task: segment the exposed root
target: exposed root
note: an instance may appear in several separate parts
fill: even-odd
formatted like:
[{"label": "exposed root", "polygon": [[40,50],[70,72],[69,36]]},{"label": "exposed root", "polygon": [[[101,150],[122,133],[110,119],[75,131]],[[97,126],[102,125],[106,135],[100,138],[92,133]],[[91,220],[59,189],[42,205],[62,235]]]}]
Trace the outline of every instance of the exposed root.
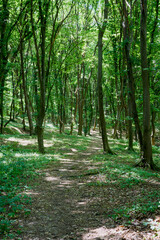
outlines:
[{"label": "exposed root", "polygon": [[149,169],[156,171],[160,171],[160,168],[156,165],[153,163],[150,165],[150,164],[146,162],[145,163],[143,159],[141,160],[133,166],[135,167],[139,167]]}]

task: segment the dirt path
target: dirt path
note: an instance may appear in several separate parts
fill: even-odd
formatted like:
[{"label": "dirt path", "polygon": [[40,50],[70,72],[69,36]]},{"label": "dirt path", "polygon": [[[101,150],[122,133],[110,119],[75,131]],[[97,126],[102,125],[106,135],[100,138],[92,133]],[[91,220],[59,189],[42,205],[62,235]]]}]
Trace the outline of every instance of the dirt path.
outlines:
[{"label": "dirt path", "polygon": [[[112,186],[107,186],[98,187],[87,184],[94,180],[95,176],[85,175],[86,170],[94,168],[97,164],[90,160],[91,155],[98,151],[101,147],[101,139],[97,137],[93,137],[90,147],[86,151],[81,153],[77,152],[70,154],[58,164],[53,164],[49,169],[43,170],[43,175],[37,180],[37,184],[33,188],[33,190],[27,192],[32,196],[33,202],[31,208],[31,214],[20,222],[23,227],[23,234],[21,235],[21,239],[26,240],[65,240],[69,239],[78,240],[110,239],[114,240],[151,239],[152,233],[147,231],[143,227],[132,229],[128,229],[115,223],[109,215],[112,213],[114,206],[125,202],[125,194],[124,190],[117,193],[117,189]],[[134,192],[129,194],[134,196]],[[84,177],[77,177],[75,176],[83,176]],[[102,177],[99,174],[98,177]]]}]

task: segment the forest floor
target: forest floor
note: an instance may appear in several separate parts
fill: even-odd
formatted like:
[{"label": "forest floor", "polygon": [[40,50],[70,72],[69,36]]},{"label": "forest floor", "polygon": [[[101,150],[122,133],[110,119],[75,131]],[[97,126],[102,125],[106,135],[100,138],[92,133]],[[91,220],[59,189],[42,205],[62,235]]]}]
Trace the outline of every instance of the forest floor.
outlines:
[{"label": "forest floor", "polygon": [[[125,156],[123,153],[126,146],[122,140],[121,144],[123,149],[117,150],[117,155],[103,155],[102,150],[101,138],[96,132],[92,132],[92,136],[87,138],[74,136],[70,137],[64,134],[55,139],[53,137],[45,141],[47,160],[43,168],[34,168],[37,176],[26,180],[22,195],[26,195],[32,198],[29,208],[30,214],[19,214],[16,220],[15,229],[17,228],[17,224],[22,226],[18,236],[11,239],[34,240],[110,240],[139,240],[160,239],[160,213],[159,209],[160,185],[160,174],[147,170],[134,168],[130,159],[134,160],[137,156],[135,152],[128,160],[129,153]],[[4,144],[14,144],[14,151],[17,158],[34,156],[34,161],[39,158],[39,154],[35,152],[35,139],[22,137],[18,138],[11,137],[2,139]],[[44,161],[43,155],[40,161]],[[30,149],[29,153],[25,149]]]}]

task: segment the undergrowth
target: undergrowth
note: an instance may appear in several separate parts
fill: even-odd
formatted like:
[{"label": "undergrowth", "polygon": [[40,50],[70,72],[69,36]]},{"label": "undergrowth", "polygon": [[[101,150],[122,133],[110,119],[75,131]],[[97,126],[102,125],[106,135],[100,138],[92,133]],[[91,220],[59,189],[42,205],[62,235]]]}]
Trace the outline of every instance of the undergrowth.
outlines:
[{"label": "undergrowth", "polygon": [[[118,144],[118,146],[114,143],[113,139],[111,145],[117,155],[103,155],[102,151],[92,157],[93,161],[99,162],[99,167],[96,169],[87,170],[87,174],[93,174],[97,172],[99,176],[105,176],[105,180],[97,180],[86,184],[90,186],[116,188],[117,193],[120,192],[126,193],[126,203],[115,207],[112,211],[111,217],[116,221],[120,222],[123,218],[127,224],[132,222],[133,219],[137,219],[146,218],[155,213],[159,214],[160,210],[160,190],[159,186],[160,182],[160,172],[155,172],[149,169],[138,168],[134,167],[136,162],[139,158],[139,151],[136,142],[134,146],[136,151],[130,153],[127,149],[127,141],[123,140],[118,140],[114,141]],[[160,164],[159,159],[160,153],[160,149],[153,146],[153,152],[154,160],[159,167]],[[134,198],[130,199],[127,198],[128,193],[132,195],[135,193]]]},{"label": "undergrowth", "polygon": [[[45,133],[45,141],[47,142],[45,147],[46,153],[44,156],[37,151],[36,136],[31,137],[26,134],[22,134],[18,132],[14,133],[14,135],[9,132],[9,134],[1,135],[0,142],[1,140],[0,153],[0,239],[16,239],[21,232],[21,227],[18,223],[18,219],[21,215],[26,216],[30,214],[30,210],[31,198],[25,194],[25,190],[30,189],[30,182],[34,182],[33,180],[38,177],[40,173],[39,169],[45,168],[51,164],[58,164],[59,160],[65,156],[61,152],[61,150],[64,146],[69,149],[72,148],[76,151],[81,151],[86,149],[89,142],[89,140],[84,137],[71,136],[64,134],[58,134],[55,127],[53,133],[53,127],[47,127]],[[16,126],[16,123],[12,123],[12,125]],[[19,125],[15,128],[18,129]]]},{"label": "undergrowth", "polygon": [[[56,128],[50,126],[46,126],[45,137],[45,146],[46,154],[44,155],[38,153],[37,149],[36,138],[35,136],[31,137],[27,135],[18,133],[10,135],[1,135],[0,158],[0,239],[18,239],[17,237],[21,230],[17,220],[21,216],[27,216],[30,212],[31,198],[25,195],[25,191],[30,188],[30,184],[34,179],[38,177],[40,173],[39,169],[48,167],[52,164],[58,164],[59,160],[63,159],[68,153],[73,155],[77,152],[86,151],[92,137],[77,136],[77,132],[71,137],[67,131],[66,134],[59,134]],[[98,152],[92,158],[92,160],[100,163],[99,168],[87,171],[85,175],[97,175],[99,174],[105,176],[105,181],[100,181],[100,180],[88,183],[87,184],[91,186],[106,187],[109,185],[117,187],[117,191],[125,189],[130,191],[135,190],[137,186],[141,186],[141,193],[137,196],[135,196],[135,202],[127,203],[123,206],[113,209],[111,216],[116,221],[122,218],[126,218],[128,222],[137,216],[144,217],[150,213],[158,211],[159,207],[160,193],[155,190],[155,185],[160,181],[160,173],[145,169],[132,167],[139,158],[138,149],[138,144],[134,143],[135,152],[129,152],[127,149],[127,140],[110,140],[111,149],[117,154],[115,155],[103,155],[102,150]],[[154,161],[159,164],[160,151],[158,147],[153,147]],[[145,191],[145,184],[152,181],[153,187],[149,192]]]}]

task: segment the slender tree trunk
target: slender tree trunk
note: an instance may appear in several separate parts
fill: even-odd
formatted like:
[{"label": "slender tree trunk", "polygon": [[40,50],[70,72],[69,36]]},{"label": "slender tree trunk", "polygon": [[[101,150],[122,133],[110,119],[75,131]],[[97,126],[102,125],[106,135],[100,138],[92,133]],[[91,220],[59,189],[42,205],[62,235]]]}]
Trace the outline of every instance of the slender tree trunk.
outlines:
[{"label": "slender tree trunk", "polygon": [[46,47],[46,31],[47,21],[49,6],[50,1],[45,1],[45,4],[42,4],[41,0],[38,1],[39,12],[41,28],[40,29],[40,40],[41,38],[40,45],[40,53],[42,54],[39,54],[39,46],[38,46],[36,34],[35,29],[35,25],[33,17],[33,0],[31,0],[31,20],[32,30],[34,41],[36,53],[37,67],[38,77],[40,89],[39,100],[37,107],[38,111],[36,124],[37,124],[36,129],[38,141],[38,147],[40,152],[44,154],[44,150],[43,131],[43,124],[45,116],[45,103],[46,83],[46,67],[45,63]]},{"label": "slender tree trunk", "polygon": [[[150,68],[152,64],[153,58],[152,51],[153,45],[154,47],[155,33],[157,28],[159,17],[159,3],[160,1],[158,0],[156,0],[155,12],[156,14],[155,13],[155,18],[153,28],[151,32],[150,41],[149,47],[148,54],[150,57],[148,60],[149,77],[149,78],[151,82],[151,87],[153,90],[153,92],[155,87],[154,80],[154,79],[152,71]],[[156,131],[155,126],[156,112],[153,106],[152,110],[152,114],[151,112],[152,118],[151,117],[152,132],[152,145],[155,145],[155,139]]]},{"label": "slender tree trunk", "polygon": [[102,81],[102,40],[104,32],[100,29],[99,28],[98,41],[98,77],[97,81],[98,87],[98,97],[99,109],[100,125],[102,133],[102,135],[103,149],[105,153],[112,153],[109,146],[108,141],[106,129],[106,123],[104,114],[103,101]]},{"label": "slender tree trunk", "polygon": [[72,91],[71,89],[71,116],[70,129],[70,135],[72,135],[73,131],[73,98],[72,94],[73,96]]},{"label": "slender tree trunk", "polygon": [[21,105],[20,103],[22,112],[22,117],[23,121],[22,119],[23,128],[24,132],[26,130],[25,121],[25,113],[23,101],[23,97],[22,88],[22,83],[20,86],[20,97],[21,103],[20,101]]},{"label": "slender tree trunk", "polygon": [[113,54],[114,65],[115,77],[115,84],[116,90],[117,106],[117,114],[115,122],[114,130],[113,134],[113,138],[117,138],[118,140],[118,134],[117,129],[118,131],[118,126],[120,118],[121,110],[122,110],[121,103],[119,103],[119,99],[120,97],[118,93],[119,92],[118,89],[118,76],[117,78],[118,68],[117,58],[116,45],[117,45],[116,41],[116,37],[112,37]]},{"label": "slender tree trunk", "polygon": [[0,121],[1,119],[0,127],[0,131],[1,135],[3,133],[4,115],[4,89],[6,76],[7,72],[6,67],[8,59],[7,54],[8,40],[6,36],[7,35],[6,32],[8,21],[9,16],[9,12],[7,8],[8,4],[8,0],[3,0],[2,6],[1,9],[1,13],[0,30]]},{"label": "slender tree trunk", "polygon": [[82,98],[84,98],[83,94],[84,96],[83,90],[84,92],[83,85],[81,82],[81,74],[82,68],[84,64],[85,63],[82,63],[81,68],[80,70],[78,66],[78,80],[77,78],[78,84],[78,135],[82,135],[83,125],[83,111],[84,99]]},{"label": "slender tree trunk", "polygon": [[132,115],[134,120],[138,135],[140,145],[141,153],[143,152],[143,141],[142,132],[140,126],[137,109],[135,98],[135,87],[132,65],[132,61],[130,55],[130,48],[129,41],[130,37],[129,32],[130,31],[128,23],[128,18],[127,20],[128,14],[126,8],[126,4],[125,0],[123,0],[123,6],[124,18],[125,20],[123,25],[124,33],[125,50],[127,63],[127,69],[129,85],[129,99],[131,100],[132,108]]},{"label": "slender tree trunk", "polygon": [[30,133],[31,136],[33,133],[33,125],[31,113],[29,103],[27,91],[26,84],[25,76],[24,71],[24,66],[23,51],[23,43],[22,36],[20,36],[20,51],[21,67],[21,71],[23,86],[24,96],[26,109],[28,118]]},{"label": "slender tree trunk", "polygon": [[103,99],[102,81],[102,50],[103,46],[102,41],[103,37],[106,27],[108,15],[108,7],[109,3],[108,0],[105,0],[104,15],[104,21],[102,27],[97,23],[99,28],[98,35],[98,72],[97,83],[98,95],[99,113],[99,117],[100,123],[99,127],[101,128],[102,133],[102,137],[103,147],[104,153],[112,153],[112,152],[109,146],[107,134],[106,129],[106,123],[104,114]]},{"label": "slender tree trunk", "polygon": [[76,118],[78,106],[78,91],[76,88],[75,95],[75,103],[74,116],[74,121],[76,124]]},{"label": "slender tree trunk", "polygon": [[93,99],[92,101],[93,97],[92,95],[91,84],[89,89],[90,101],[90,107],[89,116],[88,131],[89,136],[90,135],[91,125],[92,127],[93,113]]},{"label": "slender tree trunk", "polygon": [[152,125],[152,137],[151,135],[152,139],[152,145],[155,145],[155,133],[156,135],[155,126],[156,113],[153,109],[152,113],[152,117],[151,121]]},{"label": "slender tree trunk", "polygon": [[141,0],[141,25],[140,32],[141,52],[141,67],[142,71],[143,91],[143,158],[142,163],[143,161],[144,166],[148,165],[153,169],[154,169],[154,165],[152,157],[151,135],[150,126],[150,96],[149,87],[150,89],[148,70],[147,50],[146,30],[147,28],[147,0]]},{"label": "slender tree trunk", "polygon": [[132,104],[129,93],[128,95],[128,118],[129,116],[128,123],[128,138],[129,142],[128,149],[129,151],[133,151],[133,135],[132,120]]}]

